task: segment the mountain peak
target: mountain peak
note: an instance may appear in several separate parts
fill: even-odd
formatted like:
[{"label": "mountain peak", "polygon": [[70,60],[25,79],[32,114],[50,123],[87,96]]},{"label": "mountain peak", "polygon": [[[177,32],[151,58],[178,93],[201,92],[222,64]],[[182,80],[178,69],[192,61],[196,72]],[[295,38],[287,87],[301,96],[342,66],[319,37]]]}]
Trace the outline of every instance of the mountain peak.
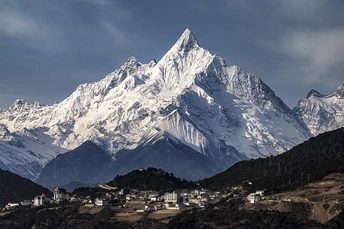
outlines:
[{"label": "mountain peak", "polygon": [[118,69],[125,72],[126,72],[128,76],[129,75],[132,74],[138,70],[142,65],[142,63],[138,62],[136,58],[133,56],[132,56]]},{"label": "mountain peak", "polygon": [[323,97],[325,96],[316,90],[315,89],[311,89],[307,95],[307,99],[313,96],[316,97]]},{"label": "mountain peak", "polygon": [[129,68],[141,66],[142,64],[139,62],[137,60],[134,56],[131,56],[122,66],[121,68],[126,68],[130,67]]},{"label": "mountain peak", "polygon": [[16,99],[13,104],[9,107],[9,110],[19,110],[24,107],[27,107],[29,105],[25,99],[19,98],[21,99]]},{"label": "mountain peak", "polygon": [[192,49],[197,48],[201,47],[200,46],[196,38],[192,32],[187,28],[183,33],[175,44],[174,47],[175,48],[179,51],[182,51],[187,52]]},{"label": "mountain peak", "polygon": [[20,99],[16,99],[14,102],[14,105],[21,105],[26,104],[28,103],[24,100],[26,99],[18,98]]},{"label": "mountain peak", "polygon": [[337,88],[336,93],[337,94],[342,97],[344,97],[344,83],[339,87]]},{"label": "mountain peak", "polygon": [[29,104],[31,103],[28,103],[25,99],[19,98],[21,99],[16,99],[9,109],[13,110],[20,109],[24,107],[31,108],[39,108],[43,106],[45,106],[41,104],[37,101],[34,101],[36,102]]}]

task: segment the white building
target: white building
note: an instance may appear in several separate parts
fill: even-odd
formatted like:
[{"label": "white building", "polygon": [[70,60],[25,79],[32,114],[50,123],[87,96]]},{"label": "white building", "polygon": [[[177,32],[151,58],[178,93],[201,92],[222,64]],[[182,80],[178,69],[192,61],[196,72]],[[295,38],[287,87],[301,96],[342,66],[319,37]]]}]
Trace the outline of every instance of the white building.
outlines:
[{"label": "white building", "polygon": [[264,190],[260,190],[256,191],[256,194],[263,196],[264,194]]},{"label": "white building", "polygon": [[180,198],[180,194],[179,194],[175,192],[171,193],[165,193],[164,197],[164,201],[166,202],[179,203]]},{"label": "white building", "polygon": [[72,196],[70,199],[70,202],[75,203],[82,202],[83,200],[83,199],[76,196]]},{"label": "white building", "polygon": [[195,189],[195,190],[192,191],[191,194],[196,195],[196,196],[200,194],[200,190]]},{"label": "white building", "polygon": [[19,203],[9,203],[4,207],[8,210],[11,210],[16,208],[19,207]]},{"label": "white building", "polygon": [[162,198],[158,196],[156,197],[151,197],[150,200],[154,202],[158,202],[162,201]]},{"label": "white building", "polygon": [[58,187],[54,189],[53,193],[54,197],[54,201],[60,201],[65,200],[69,198],[69,192],[68,194],[65,188],[58,188]]},{"label": "white building", "polygon": [[96,198],[95,203],[93,203],[97,206],[109,206],[112,204],[109,204],[108,200],[99,198]]},{"label": "white building", "polygon": [[153,211],[154,210],[154,206],[145,206],[145,209],[143,210],[148,211]]},{"label": "white building", "polygon": [[47,202],[49,201],[46,197],[45,193],[44,195],[43,193],[42,195],[34,197],[34,206],[39,206],[43,205]]},{"label": "white building", "polygon": [[168,204],[164,204],[165,208],[169,210],[178,210],[182,208],[183,208],[187,207],[183,204],[178,204],[172,205],[174,204],[170,204],[166,203]]},{"label": "white building", "polygon": [[32,205],[32,200],[24,200],[22,201],[21,201],[20,205],[23,206],[28,206]]},{"label": "white building", "polygon": [[249,202],[250,200],[250,203],[255,203],[259,201],[260,199],[261,201],[261,195],[254,193],[252,193],[248,195],[247,198]]}]

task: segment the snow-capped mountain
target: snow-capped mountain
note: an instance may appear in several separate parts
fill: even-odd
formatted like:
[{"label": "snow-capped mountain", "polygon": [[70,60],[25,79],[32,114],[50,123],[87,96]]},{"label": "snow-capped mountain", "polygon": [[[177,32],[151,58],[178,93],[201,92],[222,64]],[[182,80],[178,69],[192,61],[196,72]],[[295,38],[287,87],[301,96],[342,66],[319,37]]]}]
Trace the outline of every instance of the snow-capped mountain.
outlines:
[{"label": "snow-capped mountain", "polygon": [[56,156],[59,152],[65,152],[66,150],[54,145],[53,143],[54,139],[45,133],[47,129],[43,127],[42,128],[28,129],[24,128],[13,132],[10,132],[4,124],[0,124],[0,168],[3,169],[9,170],[22,176],[32,179],[36,178],[45,165]]},{"label": "snow-capped mountain", "polygon": [[[106,150],[116,163],[116,171],[120,171],[119,167],[123,165],[130,166],[129,161],[140,153],[137,149],[153,149],[156,144],[172,148],[171,153],[179,151],[181,157],[178,162],[183,163],[183,159],[192,160],[191,155],[198,160],[207,160],[208,171],[207,175],[221,171],[240,160],[267,156],[280,153],[308,139],[311,135],[301,119],[297,119],[292,112],[259,77],[246,72],[237,66],[228,66],[222,58],[201,47],[191,31],[187,29],[167,53],[158,62],[154,60],[147,64],[142,64],[132,57],[122,66],[98,82],[80,85],[70,96],[60,103],[45,107],[39,103],[29,104],[22,100],[18,100],[8,109],[0,112],[0,122],[4,130],[2,134],[0,160],[11,170],[20,166],[23,171],[14,171],[21,175],[28,176],[23,172],[32,168],[31,164],[40,164],[31,172],[33,177],[37,177],[42,167],[56,155],[74,149],[86,141],[91,140]],[[10,136],[23,144],[19,146],[10,144]],[[145,165],[149,164],[149,153],[145,151]],[[120,155],[124,155],[126,163],[119,163]],[[11,157],[3,152],[7,150],[13,152]],[[163,162],[154,165],[164,168]],[[187,177],[186,170],[180,176]],[[28,156],[30,151],[37,156]],[[139,166],[140,161],[136,160],[135,166]],[[211,162],[216,164],[211,168]],[[155,155],[159,156],[156,150]]]},{"label": "snow-capped mountain", "polygon": [[337,129],[344,126],[344,83],[331,95],[324,95],[313,89],[308,93],[307,98],[299,101],[297,105],[294,109],[295,114],[300,120],[306,124],[311,133],[315,136],[321,133]]}]

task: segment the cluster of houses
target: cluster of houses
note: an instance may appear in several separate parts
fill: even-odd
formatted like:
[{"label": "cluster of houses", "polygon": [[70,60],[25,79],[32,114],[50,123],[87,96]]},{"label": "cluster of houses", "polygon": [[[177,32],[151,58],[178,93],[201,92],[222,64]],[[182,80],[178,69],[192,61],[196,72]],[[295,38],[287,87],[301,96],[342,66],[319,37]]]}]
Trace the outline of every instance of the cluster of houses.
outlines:
[{"label": "cluster of houses", "polygon": [[[92,200],[90,198],[76,197],[58,196],[61,200],[68,198],[72,202],[80,202],[84,204],[89,207],[113,206],[114,205],[126,208],[126,207],[133,206],[132,207],[146,205],[145,209],[139,209],[138,211],[144,210],[144,211],[164,209],[178,209],[189,206],[195,206],[204,207],[208,201],[211,201],[221,197],[221,192],[214,192],[207,190],[182,190],[170,192],[166,192],[162,193],[157,191],[149,191],[147,190],[143,191],[132,189],[127,188],[123,188],[117,191],[117,188],[106,185],[97,186],[107,191],[102,196]],[[54,191],[54,196],[58,194],[58,190]]]},{"label": "cluster of houses", "polygon": [[[117,199],[115,200],[125,201],[124,207],[135,205],[139,205],[146,204],[145,209],[146,211],[150,210],[165,209],[178,209],[190,206],[194,206],[205,207],[210,201],[214,202],[222,197],[222,193],[218,191],[212,191],[204,189],[184,190],[179,190],[171,192],[167,192],[163,193],[156,191],[142,191],[126,188],[120,190],[116,190],[117,188],[104,185],[100,185],[98,186],[109,191],[104,197],[95,199],[93,203],[90,199],[86,203],[90,206],[111,206],[111,200]],[[264,190],[259,190],[251,194],[246,195],[242,194],[234,194],[233,198],[238,199],[236,198],[245,199],[251,203],[256,203],[264,198]],[[239,186],[230,188],[231,191],[239,190],[244,191],[242,187]]]},{"label": "cluster of houses", "polygon": [[[157,191],[146,191],[132,190],[125,188],[117,190],[117,188],[106,185],[99,185],[97,186],[107,191],[104,195],[93,200],[88,197],[82,197],[72,196],[67,192],[65,188],[60,188],[58,187],[53,190],[53,197],[49,198],[44,194],[36,196],[31,200],[24,200],[19,203],[8,203],[3,210],[12,210],[21,206],[40,206],[49,203],[58,203],[61,201],[67,200],[71,202],[79,202],[91,207],[96,206],[112,206],[114,202],[125,203],[120,207],[126,207],[136,205],[145,205],[145,209],[138,209],[137,212],[164,209],[178,209],[193,206],[205,207],[209,201],[215,201],[221,197],[222,193],[217,191],[211,191],[203,189],[201,190],[197,189],[193,190],[183,190],[161,193]],[[246,198],[251,203],[255,203],[261,200],[264,195],[264,191],[257,191],[254,193],[250,193]],[[234,198],[245,198],[245,196],[241,195],[234,195]],[[232,189],[236,191],[236,188]]]},{"label": "cluster of houses", "polygon": [[21,206],[40,206],[49,203],[58,203],[61,201],[67,200],[71,202],[77,202],[85,204],[87,206],[112,206],[114,201],[118,201],[124,203],[123,207],[126,207],[130,205],[149,204],[157,203],[156,207],[147,205],[145,210],[158,209],[179,209],[188,206],[197,206],[204,207],[208,201],[216,199],[220,197],[220,192],[213,192],[206,190],[183,190],[176,192],[171,192],[161,193],[157,191],[146,191],[132,190],[125,188],[117,190],[117,188],[106,185],[99,185],[99,187],[107,191],[104,195],[93,200],[88,197],[82,197],[72,196],[67,192],[65,188],[60,188],[58,187],[53,190],[53,197],[49,198],[45,193],[34,197],[33,200],[24,200],[19,203],[8,203],[3,210],[12,210]]},{"label": "cluster of houses", "polygon": [[195,206],[204,207],[209,201],[213,201],[221,197],[221,192],[214,192],[207,190],[182,190],[170,192],[161,193],[157,191],[141,191],[135,190],[123,189],[118,193],[124,196],[126,201],[126,206],[140,205],[144,204],[146,209],[138,209],[137,212],[165,209],[179,209],[190,206]]},{"label": "cluster of houses", "polygon": [[45,194],[44,193],[40,195],[35,196],[32,200],[24,200],[19,203],[9,203],[1,210],[5,211],[9,211],[12,210],[21,206],[40,206],[49,203],[57,203],[63,200],[65,200],[69,199],[69,194],[66,190],[65,188],[60,188],[58,187],[53,190],[53,196],[54,197],[50,198]]}]

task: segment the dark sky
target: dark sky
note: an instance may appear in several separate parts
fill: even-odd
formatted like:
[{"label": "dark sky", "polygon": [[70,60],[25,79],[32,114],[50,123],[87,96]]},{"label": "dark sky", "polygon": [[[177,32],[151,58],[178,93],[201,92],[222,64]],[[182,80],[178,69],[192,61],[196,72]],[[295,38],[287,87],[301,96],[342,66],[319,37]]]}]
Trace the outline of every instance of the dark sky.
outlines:
[{"label": "dark sky", "polygon": [[135,56],[141,63],[147,63],[154,58],[159,60],[177,40],[187,27],[194,33],[202,47],[225,58],[228,65],[238,65],[246,71],[256,74],[266,82],[291,108],[313,88],[324,94],[332,94],[344,81],[344,1],[340,0],[239,0],[176,0],[172,1],[152,0],[48,0],[0,0],[0,108],[8,108],[16,98],[23,98],[30,102],[38,101],[44,104],[51,104],[55,101],[60,102],[72,93],[79,84],[97,81],[101,79],[124,63],[131,56]]}]

